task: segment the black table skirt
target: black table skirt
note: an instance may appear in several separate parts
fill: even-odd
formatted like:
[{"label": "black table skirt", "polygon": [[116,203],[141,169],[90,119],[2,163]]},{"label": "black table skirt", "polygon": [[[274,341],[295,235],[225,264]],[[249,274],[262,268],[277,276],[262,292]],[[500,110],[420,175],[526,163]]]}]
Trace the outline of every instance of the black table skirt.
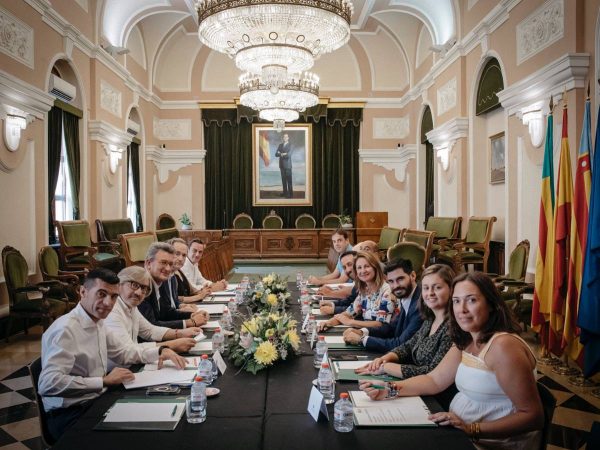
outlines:
[{"label": "black table skirt", "polygon": [[[256,449],[349,450],[357,448],[416,450],[440,449],[449,450],[473,449],[471,442],[464,432],[448,427],[426,428],[407,427],[403,428],[356,428],[350,433],[336,433],[333,428],[333,405],[328,406],[330,422],[314,422],[306,410],[313,379],[317,377],[317,369],[313,368],[313,357],[308,345],[303,342],[301,355],[275,365],[254,375],[240,370],[227,361],[228,371],[216,381],[214,386],[221,389],[221,394],[208,400],[207,419],[203,424],[188,424],[184,416],[174,431],[97,431],[92,428],[98,424],[109,407],[119,398],[145,396],[145,389],[126,391],[123,387],[110,390],[97,399],[88,410],[61,438],[53,449],[113,450],[118,449],[210,449],[219,450]],[[357,382],[337,382],[336,387],[336,398],[342,392],[357,389]],[[432,412],[442,410],[435,398],[426,397],[425,401]],[[293,302],[288,310],[297,317],[301,314],[298,304]],[[339,356],[345,352],[332,352],[332,356]],[[181,393],[188,396],[189,388]]]}]

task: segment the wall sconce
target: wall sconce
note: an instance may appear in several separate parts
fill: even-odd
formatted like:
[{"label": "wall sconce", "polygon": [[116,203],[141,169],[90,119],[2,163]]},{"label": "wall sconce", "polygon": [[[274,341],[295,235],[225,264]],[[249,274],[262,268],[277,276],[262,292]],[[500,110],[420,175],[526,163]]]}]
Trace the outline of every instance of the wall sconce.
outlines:
[{"label": "wall sconce", "polygon": [[544,140],[544,124],[542,111],[539,109],[534,110],[526,111],[522,113],[522,120],[523,124],[528,126],[530,136],[530,140],[532,145],[537,148],[541,146]]},{"label": "wall sconce", "polygon": [[441,163],[443,170],[446,171],[448,170],[449,164],[450,148],[447,144],[446,146],[442,146],[436,149],[436,155],[439,159]]},{"label": "wall sconce", "polygon": [[28,121],[27,121],[26,117],[21,116],[7,113],[4,118],[4,141],[8,149],[13,152],[17,151],[19,147],[21,138],[21,134],[22,130],[26,129]]}]

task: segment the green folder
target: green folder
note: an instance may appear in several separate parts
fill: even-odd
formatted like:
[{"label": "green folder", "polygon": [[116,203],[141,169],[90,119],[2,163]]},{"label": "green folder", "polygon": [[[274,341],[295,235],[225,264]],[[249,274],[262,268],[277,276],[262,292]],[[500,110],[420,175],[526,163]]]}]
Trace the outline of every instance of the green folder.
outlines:
[{"label": "green folder", "polygon": [[339,350],[358,351],[362,351],[365,349],[361,346],[357,345],[353,345],[342,343],[338,344],[336,343],[328,343],[328,350]]},{"label": "green folder", "polygon": [[342,381],[356,381],[360,380],[377,381],[398,381],[401,379],[388,375],[377,375],[359,374],[355,373],[353,369],[343,369],[335,370],[334,368],[335,379]]}]

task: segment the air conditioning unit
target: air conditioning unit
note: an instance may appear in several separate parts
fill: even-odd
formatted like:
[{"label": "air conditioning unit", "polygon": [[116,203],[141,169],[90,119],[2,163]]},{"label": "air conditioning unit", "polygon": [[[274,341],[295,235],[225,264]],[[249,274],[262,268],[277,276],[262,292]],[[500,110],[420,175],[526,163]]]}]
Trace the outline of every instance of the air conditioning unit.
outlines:
[{"label": "air conditioning unit", "polygon": [[51,73],[50,79],[49,92],[53,95],[62,100],[66,102],[70,102],[75,98],[76,94],[76,87],[57,76]]},{"label": "air conditioning unit", "polygon": [[141,129],[141,128],[140,124],[136,122],[131,119],[127,119],[127,133],[128,133],[134,136],[138,135]]}]

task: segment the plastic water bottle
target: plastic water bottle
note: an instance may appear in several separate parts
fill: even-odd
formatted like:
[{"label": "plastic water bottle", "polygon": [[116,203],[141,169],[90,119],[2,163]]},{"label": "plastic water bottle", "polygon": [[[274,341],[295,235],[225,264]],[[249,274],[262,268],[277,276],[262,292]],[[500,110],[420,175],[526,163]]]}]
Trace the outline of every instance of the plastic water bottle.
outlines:
[{"label": "plastic water bottle", "polygon": [[335,403],[334,408],[334,429],[339,432],[348,432],[352,431],[354,426],[353,417],[353,408],[352,404],[348,398],[349,397],[348,393],[340,393],[340,399]]},{"label": "plastic water bottle", "polygon": [[329,363],[322,363],[319,371],[318,378],[318,386],[319,390],[323,396],[326,404],[332,404],[335,400],[335,390],[333,374],[329,366]]},{"label": "plastic water bottle", "polygon": [[232,316],[236,314],[238,304],[237,304],[235,299],[234,298],[230,298],[229,303],[228,301],[227,307],[229,311]]},{"label": "plastic water bottle", "polygon": [[298,271],[296,277],[296,283],[298,288],[299,288],[301,283],[303,279],[303,275],[302,272]]},{"label": "plastic water bottle", "polygon": [[242,305],[244,301],[244,292],[242,288],[240,287],[239,286],[236,290],[235,299],[235,303],[238,305]]},{"label": "plastic water bottle", "polygon": [[213,382],[218,378],[219,374],[219,370],[216,361],[212,358],[208,359],[210,360],[212,367],[212,380]]},{"label": "plastic water bottle", "polygon": [[231,328],[231,316],[227,307],[225,307],[223,311],[223,313],[219,322],[224,330],[230,330]]},{"label": "plastic water bottle", "polygon": [[308,342],[311,338],[313,333],[316,328],[316,320],[314,315],[309,315],[309,319],[307,323],[306,330],[306,336]]},{"label": "plastic water bottle", "polygon": [[210,385],[212,382],[212,364],[209,360],[207,354],[203,354],[198,365],[197,376],[201,377],[206,385]]},{"label": "plastic water bottle", "polygon": [[308,300],[304,300],[302,304],[301,312],[302,314],[302,320],[304,320],[306,316],[310,314],[310,310],[311,308],[310,303]]},{"label": "plastic water bottle", "polygon": [[213,351],[218,351],[222,354],[223,353],[225,349],[224,340],[224,336],[220,328],[216,328],[214,333],[212,337],[212,343]]},{"label": "plastic water bottle", "polygon": [[192,386],[190,398],[190,406],[187,411],[187,421],[190,423],[203,423],[206,419],[207,400],[206,393],[206,384],[201,376],[197,376]]},{"label": "plastic water bottle", "polygon": [[314,349],[314,359],[313,364],[315,368],[320,368],[323,360],[323,358],[328,349],[327,343],[325,341],[325,336],[319,336],[319,337]]}]

